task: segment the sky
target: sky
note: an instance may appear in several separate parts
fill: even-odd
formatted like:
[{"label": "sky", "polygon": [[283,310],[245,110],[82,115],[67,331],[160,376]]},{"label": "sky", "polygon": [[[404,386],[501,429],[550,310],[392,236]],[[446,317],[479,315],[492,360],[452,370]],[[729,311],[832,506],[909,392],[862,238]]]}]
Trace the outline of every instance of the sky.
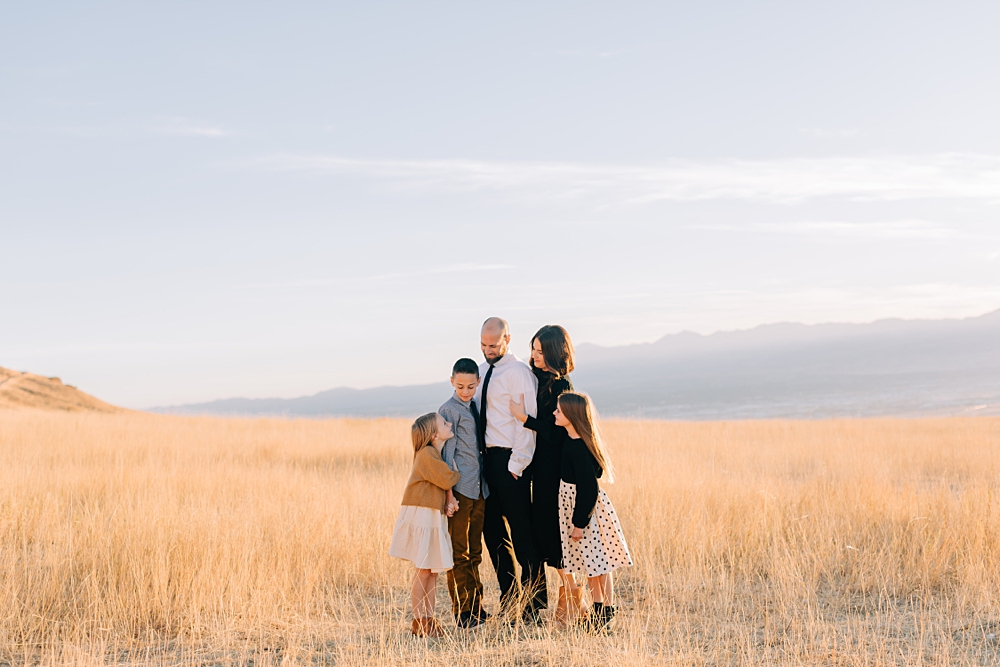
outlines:
[{"label": "sky", "polygon": [[685,330],[707,333],[781,321],[815,323],[974,316],[1000,308],[1000,4],[993,2],[756,2],[262,3],[212,2],[0,3],[0,366],[58,376],[111,403],[140,408],[232,397],[296,397],[339,386],[366,387],[441,381],[459,356],[479,358],[478,327],[488,315],[511,320],[514,352],[526,358],[530,336],[541,324],[562,323],[577,342],[622,346]]}]

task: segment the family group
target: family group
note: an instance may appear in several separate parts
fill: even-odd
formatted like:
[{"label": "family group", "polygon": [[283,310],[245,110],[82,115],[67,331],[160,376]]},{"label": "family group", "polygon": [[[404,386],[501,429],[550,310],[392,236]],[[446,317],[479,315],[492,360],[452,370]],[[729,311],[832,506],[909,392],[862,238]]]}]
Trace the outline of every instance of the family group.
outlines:
[{"label": "family group", "polygon": [[[414,563],[412,634],[423,637],[442,637],[443,630],[434,613],[437,575],[444,571],[458,628],[476,628],[492,617],[483,607],[483,587],[479,571],[485,542],[500,589],[500,607],[495,619],[511,624],[541,625],[548,602],[545,565],[555,569],[559,577],[558,601],[549,621],[559,627],[581,626],[595,632],[607,632],[615,616],[613,570],[633,564],[616,512],[600,484],[613,481],[613,469],[596,420],[596,412],[588,395],[574,392],[569,376],[575,365],[571,338],[562,326],[545,325],[532,337],[530,366],[509,351],[510,337],[507,321],[496,317],[487,319],[481,330],[482,365],[466,357],[455,362],[450,378],[455,394],[436,411],[419,417],[412,426],[413,462],[388,554]],[[592,607],[584,604],[583,578],[590,591]]]}]

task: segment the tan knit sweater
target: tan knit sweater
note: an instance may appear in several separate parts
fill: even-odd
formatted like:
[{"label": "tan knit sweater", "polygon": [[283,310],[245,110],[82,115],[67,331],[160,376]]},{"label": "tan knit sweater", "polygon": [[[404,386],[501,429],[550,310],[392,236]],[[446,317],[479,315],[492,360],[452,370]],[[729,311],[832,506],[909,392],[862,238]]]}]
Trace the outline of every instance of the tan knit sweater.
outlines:
[{"label": "tan knit sweater", "polygon": [[442,459],[440,454],[432,445],[428,444],[417,453],[414,459],[412,472],[403,495],[402,506],[410,506],[425,507],[445,512],[446,491],[454,486],[460,479],[460,474],[456,471],[452,471]]}]

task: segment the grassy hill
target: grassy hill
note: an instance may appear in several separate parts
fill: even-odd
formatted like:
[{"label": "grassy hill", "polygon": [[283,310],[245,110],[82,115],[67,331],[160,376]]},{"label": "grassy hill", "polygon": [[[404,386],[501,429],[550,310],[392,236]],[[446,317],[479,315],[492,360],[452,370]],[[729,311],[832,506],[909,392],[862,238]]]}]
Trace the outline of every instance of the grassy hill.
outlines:
[{"label": "grassy hill", "polygon": [[29,408],[70,412],[94,412],[109,413],[122,411],[122,409],[104,402],[70,385],[66,385],[57,377],[46,377],[27,372],[15,371],[0,367],[0,409]]}]

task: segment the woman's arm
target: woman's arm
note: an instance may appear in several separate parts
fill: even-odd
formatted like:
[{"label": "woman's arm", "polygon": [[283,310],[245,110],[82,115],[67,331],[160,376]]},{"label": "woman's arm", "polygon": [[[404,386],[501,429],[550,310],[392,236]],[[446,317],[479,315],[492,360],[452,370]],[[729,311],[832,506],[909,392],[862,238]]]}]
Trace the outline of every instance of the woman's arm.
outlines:
[{"label": "woman's arm", "polygon": [[[544,440],[553,441],[560,441],[566,434],[565,429],[555,424],[551,413],[542,414],[542,410],[548,410],[549,406],[543,406],[540,400],[536,401],[538,408],[538,417],[533,417],[526,414],[521,403],[515,404],[512,398],[511,403],[511,412],[525,427],[538,433]],[[568,379],[560,379],[553,382],[552,387],[552,393],[553,403],[563,393],[573,388]]]},{"label": "woman's arm", "polygon": [[516,419],[524,425],[528,419],[533,419],[526,412],[524,404],[524,394],[519,395],[517,402],[514,400],[514,396],[512,394],[509,403],[510,414]]},{"label": "woman's arm", "polygon": [[534,431],[540,435],[544,440],[551,441],[561,441],[566,434],[565,429],[552,422],[545,421],[539,418],[529,416],[523,423],[524,427]]}]

